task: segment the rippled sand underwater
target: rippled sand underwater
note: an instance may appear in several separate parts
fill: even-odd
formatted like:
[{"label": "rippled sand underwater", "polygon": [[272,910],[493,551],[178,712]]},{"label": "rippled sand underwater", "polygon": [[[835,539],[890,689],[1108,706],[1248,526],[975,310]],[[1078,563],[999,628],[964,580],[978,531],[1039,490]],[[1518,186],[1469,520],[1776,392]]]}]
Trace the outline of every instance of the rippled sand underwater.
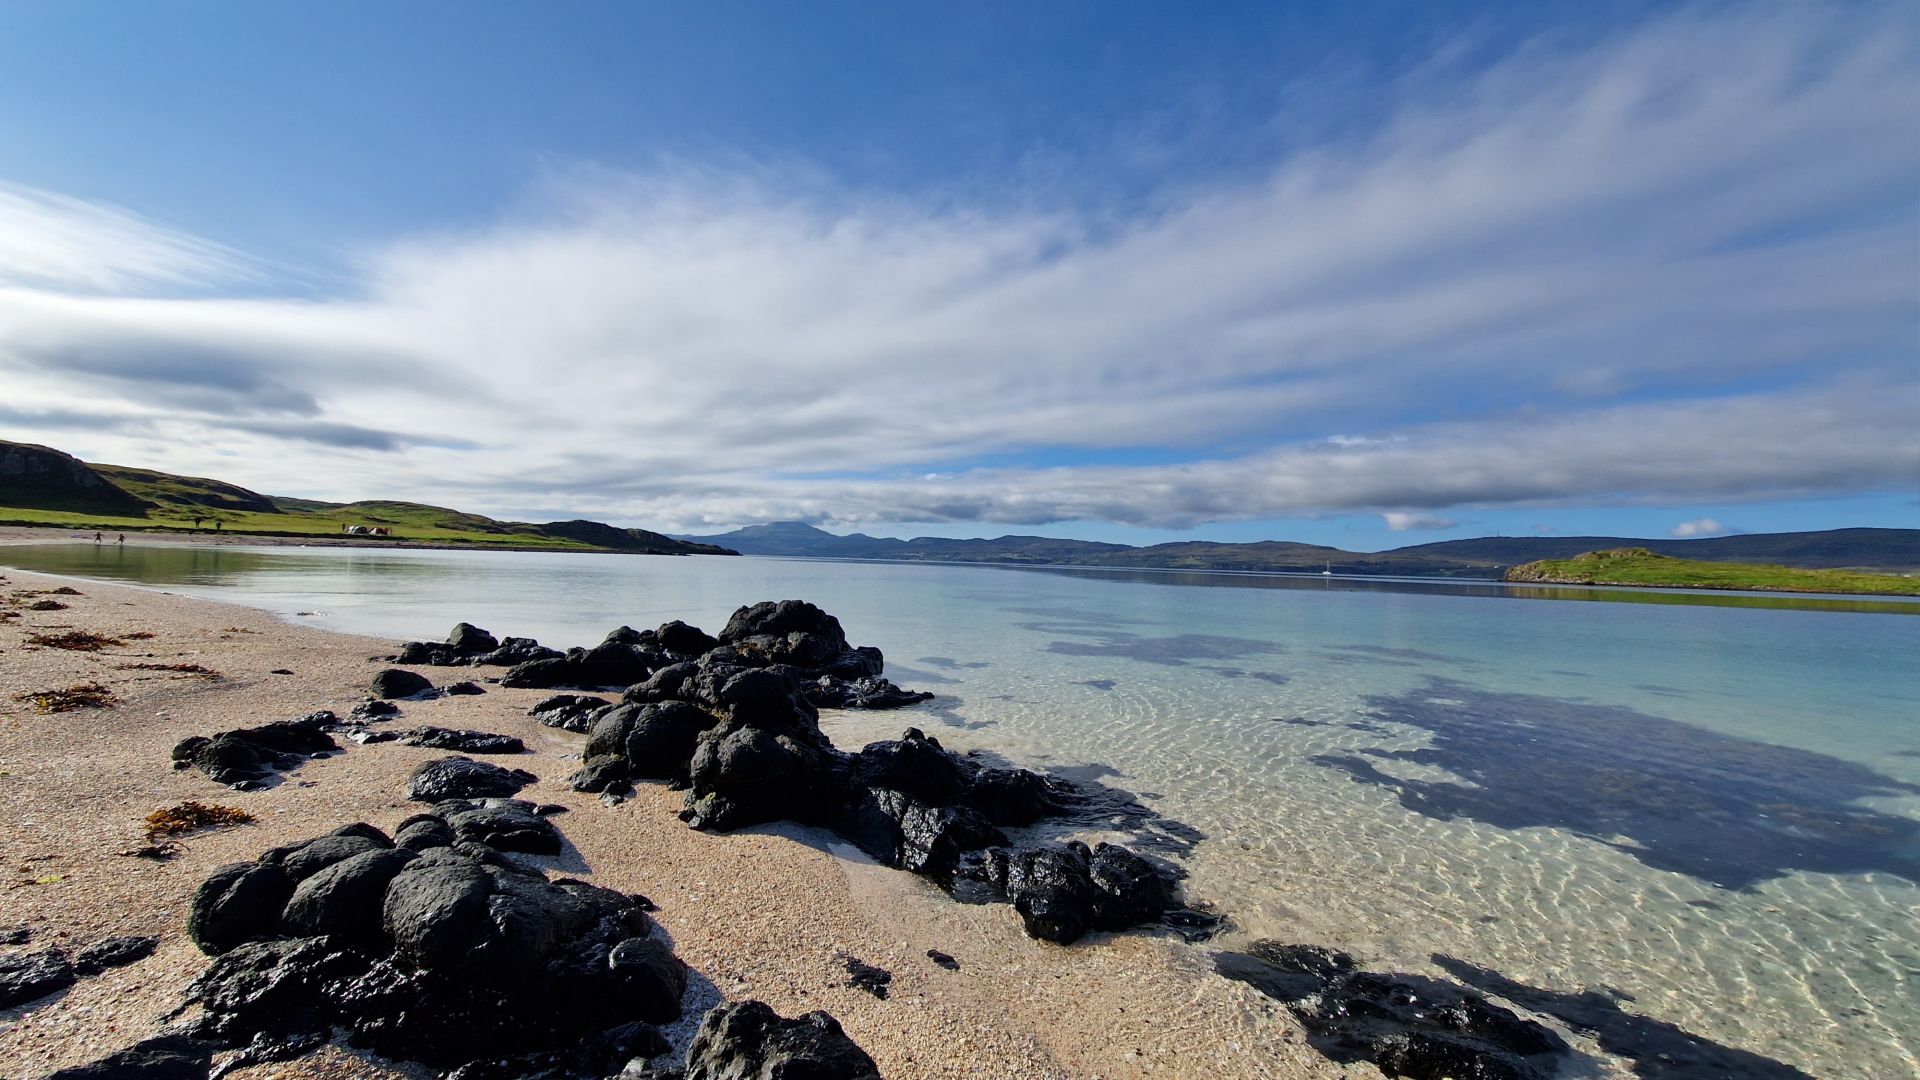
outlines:
[{"label": "rippled sand underwater", "polygon": [[[1920,618],[1783,607],[1518,601],[1491,587],[1348,588],[1336,581],[1242,582],[1205,575],[1130,575],[777,560],[606,558],[437,552],[278,551],[161,558],[117,552],[121,577],[271,608],[334,628],[399,637],[438,636],[459,619],[561,645],[593,642],[613,626],[681,619],[716,628],[739,603],[798,596],[836,613],[856,643],[882,646],[893,680],[940,696],[905,713],[830,715],[825,726],[843,747],[919,725],[954,749],[976,749],[1124,789],[1159,815],[1159,849],[1189,873],[1187,888],[1232,918],[1229,946],[1262,937],[1343,947],[1368,967],[1431,972],[1436,953],[1546,991],[1613,994],[1621,1008],[1824,1077],[1920,1077],[1920,667]],[[113,567],[31,565],[24,567],[101,574]]]}]

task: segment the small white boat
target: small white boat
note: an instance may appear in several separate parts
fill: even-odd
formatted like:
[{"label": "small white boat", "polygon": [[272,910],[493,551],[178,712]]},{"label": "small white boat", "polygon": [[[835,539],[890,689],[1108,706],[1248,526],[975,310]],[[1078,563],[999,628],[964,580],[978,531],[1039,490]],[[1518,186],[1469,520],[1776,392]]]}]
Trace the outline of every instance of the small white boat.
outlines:
[{"label": "small white boat", "polygon": [[1331,565],[1329,560],[1322,572],[1322,576],[1332,576]]}]

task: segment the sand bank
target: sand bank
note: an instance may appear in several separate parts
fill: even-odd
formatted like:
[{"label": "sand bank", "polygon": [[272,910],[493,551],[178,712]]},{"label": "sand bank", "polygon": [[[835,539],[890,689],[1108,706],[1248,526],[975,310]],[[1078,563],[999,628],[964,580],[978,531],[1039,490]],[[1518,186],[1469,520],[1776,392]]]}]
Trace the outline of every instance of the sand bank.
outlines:
[{"label": "sand bank", "polygon": [[[472,728],[522,737],[531,753],[504,761],[540,777],[521,797],[570,807],[557,821],[569,844],[561,855],[528,862],[653,899],[676,951],[697,973],[685,1004],[693,1017],[719,999],[760,998],[785,1015],[826,1008],[895,1080],[924,1077],[1255,1077],[1378,1076],[1370,1065],[1341,1070],[1305,1046],[1298,1024],[1276,1004],[1211,972],[1207,951],[1156,934],[1099,935],[1067,948],[1026,938],[1009,906],[960,906],[912,875],[876,866],[826,832],[782,824],[718,836],[692,831],[674,817],[681,796],[650,784],[617,808],[567,788],[582,740],[532,722],[525,710],[549,692],[488,687],[488,694],[405,704],[404,724]],[[231,792],[194,771],[172,771],[167,754],[180,738],[353,705],[394,643],[286,625],[265,612],[151,591],[1,570],[0,593],[74,585],[66,610],[23,613],[0,627],[0,926],[31,926],[34,949],[135,933],[161,937],[153,958],[82,981],[69,990],[0,1015],[0,1074],[29,1077],[88,1060],[153,1033],[206,961],[184,935],[187,899],[212,868],[361,819],[388,831],[416,809],[402,798],[406,774],[441,752],[386,743],[306,763],[269,791]],[[186,837],[185,853],[167,863],[132,857],[148,812],[190,798],[243,808],[258,823]],[[237,1071],[244,1078],[432,1076],[333,1048],[305,1061]],[[108,685],[122,701],[116,708],[44,714],[16,697],[87,681]],[[69,629],[154,636],[92,654],[26,646],[28,634]],[[845,985],[847,955],[895,973],[887,1001]],[[218,681],[124,667],[136,663],[195,663],[222,673]],[[60,530],[5,530],[0,540],[45,541]],[[928,948],[957,957],[959,972],[934,965]],[[419,669],[437,682],[453,681],[450,669]]]}]

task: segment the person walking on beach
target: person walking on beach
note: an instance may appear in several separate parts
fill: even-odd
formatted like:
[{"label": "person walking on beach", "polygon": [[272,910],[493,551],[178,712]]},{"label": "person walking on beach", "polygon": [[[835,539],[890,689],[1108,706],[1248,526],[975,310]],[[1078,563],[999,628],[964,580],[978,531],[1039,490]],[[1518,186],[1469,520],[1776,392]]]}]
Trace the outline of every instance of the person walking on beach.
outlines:
[{"label": "person walking on beach", "polygon": [[97,531],[94,538],[95,543],[99,544],[103,542],[103,534]]},{"label": "person walking on beach", "polygon": [[117,542],[120,545],[124,545],[125,541],[124,533],[118,535]]}]

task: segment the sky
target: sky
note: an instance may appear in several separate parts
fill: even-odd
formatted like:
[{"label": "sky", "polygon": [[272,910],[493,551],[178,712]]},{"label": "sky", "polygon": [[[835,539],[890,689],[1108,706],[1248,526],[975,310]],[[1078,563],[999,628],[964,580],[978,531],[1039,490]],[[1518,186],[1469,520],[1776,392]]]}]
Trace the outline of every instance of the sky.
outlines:
[{"label": "sky", "polygon": [[282,496],[411,499],[525,521],[580,517],[690,534],[785,519],[893,536],[1036,534],[1124,541],[1295,539],[1363,550],[1491,534],[1679,536],[1920,523],[1920,9],[1897,3],[919,4],[334,3],[12,0],[0,6],[0,438],[51,445],[86,459],[214,477]]}]

